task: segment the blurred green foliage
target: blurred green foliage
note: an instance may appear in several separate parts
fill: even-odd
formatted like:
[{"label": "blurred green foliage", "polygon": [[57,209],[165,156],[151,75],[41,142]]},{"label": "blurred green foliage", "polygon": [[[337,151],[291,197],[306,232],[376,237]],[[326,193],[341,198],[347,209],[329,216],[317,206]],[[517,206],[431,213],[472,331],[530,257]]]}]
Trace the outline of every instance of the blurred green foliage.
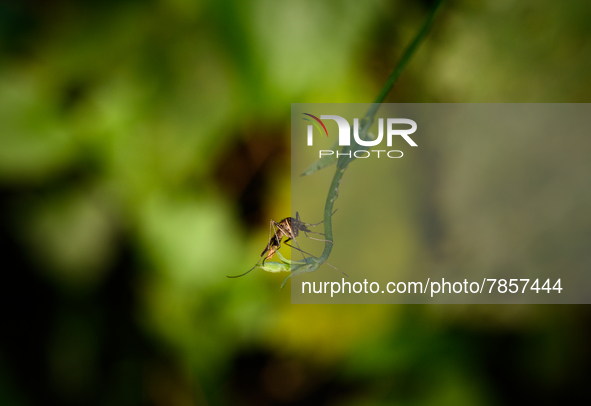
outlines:
[{"label": "blurred green foliage", "polygon": [[[0,403],[10,405],[44,404],[157,405],[226,404],[454,404],[564,403],[582,394],[589,360],[589,310],[576,307],[506,306],[291,306],[288,291],[277,290],[283,276],[257,272],[237,281],[225,278],[251,268],[267,240],[267,221],[286,217],[290,210],[288,113],[292,102],[370,102],[425,14],[429,2],[385,1],[212,1],[184,0],[87,2],[30,0],[0,4],[0,149],[1,237],[4,262],[4,322],[0,353]],[[389,102],[589,102],[591,93],[590,2],[458,1],[450,2],[392,94]],[[414,224],[417,234],[425,233],[422,224]]]}]

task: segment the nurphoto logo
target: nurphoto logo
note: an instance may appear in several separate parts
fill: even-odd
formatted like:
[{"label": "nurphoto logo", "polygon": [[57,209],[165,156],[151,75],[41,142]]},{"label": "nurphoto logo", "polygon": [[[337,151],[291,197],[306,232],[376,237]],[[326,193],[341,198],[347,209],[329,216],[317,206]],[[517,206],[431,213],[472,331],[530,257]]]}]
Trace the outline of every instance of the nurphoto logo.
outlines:
[{"label": "nurphoto logo", "polygon": [[[333,120],[337,123],[339,131],[338,142],[339,146],[351,146],[351,128],[349,123],[345,118],[335,115],[321,115],[320,118],[308,113],[302,113],[307,116],[302,119],[311,123],[307,127],[307,146],[313,146],[313,130],[315,126],[321,134],[325,134],[328,138],[328,132],[323,121],[327,119]],[[402,118],[386,118],[386,146],[392,147],[392,140],[394,136],[400,136],[412,147],[418,146],[410,136],[417,130],[417,126],[416,122],[410,119]],[[351,153],[357,158],[369,158],[374,152],[379,159],[381,152],[385,152],[389,158],[401,158],[404,152],[397,150],[377,150],[364,148],[359,150],[342,153],[338,151],[328,150],[319,150],[319,157],[336,154],[336,156],[345,155],[352,157]],[[363,140],[359,135],[359,119],[354,117],[353,130],[353,136],[356,144],[363,147],[375,147],[383,141],[384,135],[384,118],[378,119],[378,136],[372,140]],[[397,125],[410,126],[410,128],[396,128]]]}]

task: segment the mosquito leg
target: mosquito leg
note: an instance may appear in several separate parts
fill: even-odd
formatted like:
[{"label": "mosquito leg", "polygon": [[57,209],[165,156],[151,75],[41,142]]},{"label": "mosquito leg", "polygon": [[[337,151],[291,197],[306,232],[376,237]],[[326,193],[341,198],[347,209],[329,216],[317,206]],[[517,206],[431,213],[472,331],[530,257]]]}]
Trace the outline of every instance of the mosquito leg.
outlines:
[{"label": "mosquito leg", "polygon": [[328,265],[332,267],[340,272],[344,275],[348,277],[350,277],[347,274],[337,268],[333,265],[327,262],[324,262]]},{"label": "mosquito leg", "polygon": [[[270,221],[269,237],[269,241],[267,246],[263,252],[261,256],[268,252],[271,254],[263,258],[262,264],[264,265],[265,260],[270,258],[281,246],[281,239],[285,233],[285,232],[278,223],[273,220]],[[270,235],[274,234],[273,239]]]},{"label": "mosquito leg", "polygon": [[[285,244],[292,248],[296,249],[301,252],[305,262],[308,263],[308,261],[304,254],[304,253],[309,255],[312,256],[314,256],[302,250],[297,242],[298,241],[294,238],[289,238],[283,242],[285,243]],[[287,242],[291,240],[293,240],[295,243],[297,247],[294,247],[290,244]]]},{"label": "mosquito leg", "polygon": [[295,247],[288,243],[289,240],[285,240],[287,241],[284,241],[284,244],[290,247],[310,256],[310,257],[314,257],[315,256],[311,254],[299,248],[300,247]]},{"label": "mosquito leg", "polygon": [[[324,233],[316,232],[309,230],[305,230],[307,231],[301,230],[304,231],[306,234],[306,232],[308,233],[312,233],[321,235],[325,235]],[[310,238],[309,236],[308,238]]]},{"label": "mosquito leg", "polygon": [[303,231],[307,238],[309,238],[313,240],[327,242],[333,243],[333,241],[325,239],[320,239],[312,237],[311,237],[306,233],[313,233],[317,234],[324,235],[323,233],[318,233],[311,231]]},{"label": "mosquito leg", "polygon": [[263,257],[271,248],[271,238],[273,227],[273,220],[271,220],[270,223],[269,232],[268,243],[266,247],[263,251],[261,255],[261,258],[263,258],[263,265],[265,260]]},{"label": "mosquito leg", "polygon": [[[294,247],[292,246],[288,243],[289,239],[285,241],[284,240],[284,244],[292,248],[296,249],[313,257],[313,255],[300,249],[301,248]],[[333,265],[327,262],[324,262],[328,265],[332,267],[340,272],[344,275],[348,277],[350,276],[348,275]],[[326,241],[328,241],[327,239]]]},{"label": "mosquito leg", "polygon": [[271,220],[271,222],[274,232],[275,236],[276,250],[277,250],[281,248],[281,240],[284,236],[288,236],[288,234],[284,228],[280,224],[273,220]]},{"label": "mosquito leg", "polygon": [[[309,223],[305,223],[300,221],[303,224],[307,226],[315,227],[316,226],[323,223],[325,221],[323,220],[321,221],[313,224]],[[300,213],[296,212],[296,219],[299,221],[299,214]],[[331,217],[337,212],[336,211],[339,209],[336,209],[332,212]]]},{"label": "mosquito leg", "polygon": [[[276,226],[278,224],[273,220],[270,221],[269,236],[268,245],[264,250],[261,255],[262,261],[263,266],[266,259],[270,259],[281,245],[282,229],[278,234]],[[265,256],[266,252],[268,254]],[[273,233],[273,237],[271,236]]]}]

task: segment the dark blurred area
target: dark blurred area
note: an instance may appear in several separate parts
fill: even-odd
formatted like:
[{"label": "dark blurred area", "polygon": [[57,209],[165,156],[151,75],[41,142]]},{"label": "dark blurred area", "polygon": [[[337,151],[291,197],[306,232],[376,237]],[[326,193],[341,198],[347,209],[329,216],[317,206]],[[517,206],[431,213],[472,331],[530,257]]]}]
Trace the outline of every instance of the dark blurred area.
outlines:
[{"label": "dark blurred area", "polygon": [[[288,290],[278,291],[283,275],[255,274],[233,281],[224,276],[242,273],[256,262],[268,236],[268,222],[290,214],[289,116],[291,102],[371,102],[427,13],[430,2],[372,0],[366,2],[197,0],[49,2],[29,1],[0,2],[0,251],[4,263],[1,302],[3,313],[0,340],[0,405],[385,405],[452,405],[571,404],[586,397],[590,363],[591,315],[587,306],[349,306],[291,305]],[[387,102],[591,102],[591,4],[587,1],[457,1],[446,2],[430,35],[390,95]],[[413,226],[423,238],[421,249],[436,251],[449,238],[435,189],[442,162],[435,151],[424,169],[433,174],[433,201],[416,203],[424,208],[424,219]]]}]

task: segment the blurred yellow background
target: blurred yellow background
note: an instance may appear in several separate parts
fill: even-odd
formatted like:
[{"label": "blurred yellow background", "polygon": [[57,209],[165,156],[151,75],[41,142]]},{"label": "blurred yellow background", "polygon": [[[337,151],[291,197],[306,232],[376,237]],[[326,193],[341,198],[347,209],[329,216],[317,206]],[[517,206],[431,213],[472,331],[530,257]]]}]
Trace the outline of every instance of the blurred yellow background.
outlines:
[{"label": "blurred yellow background", "polygon": [[[277,289],[284,277],[256,271],[237,281],[224,277],[245,272],[256,262],[267,241],[269,220],[287,217],[290,212],[289,104],[371,102],[427,13],[430,1],[210,1],[176,0],[84,2],[26,0],[0,3],[0,240],[4,263],[1,302],[4,311],[0,352],[0,405],[306,405],[485,405],[569,403],[586,393],[591,317],[587,306],[355,306],[291,305],[289,291]],[[591,3],[584,1],[457,0],[446,3],[429,35],[386,102],[591,102]],[[427,221],[408,225],[429,250],[435,238]],[[439,201],[427,202],[435,213]]]}]

